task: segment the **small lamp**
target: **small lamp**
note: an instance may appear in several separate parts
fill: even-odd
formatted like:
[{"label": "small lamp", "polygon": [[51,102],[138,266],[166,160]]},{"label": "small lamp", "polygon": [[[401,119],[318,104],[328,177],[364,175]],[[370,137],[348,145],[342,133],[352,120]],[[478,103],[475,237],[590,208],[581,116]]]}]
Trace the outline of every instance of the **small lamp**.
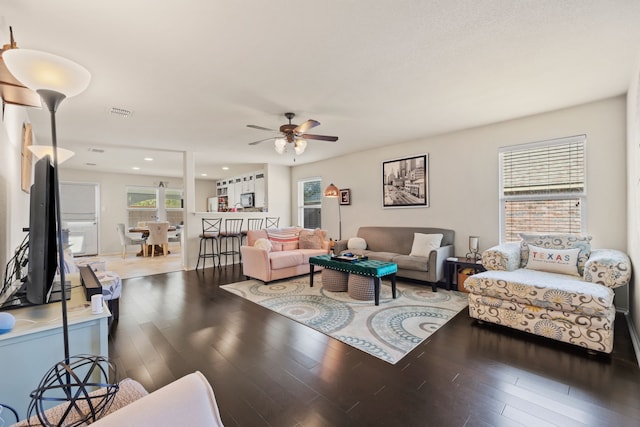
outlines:
[{"label": "small lamp", "polygon": [[469,236],[469,253],[466,254],[466,258],[477,260],[481,259],[480,258],[479,249],[479,238],[476,236]]},{"label": "small lamp", "polygon": [[[339,190],[332,182],[324,191],[323,193],[324,197],[338,199],[339,195]],[[341,240],[341,219],[340,204],[338,200],[339,227],[339,240]]]}]

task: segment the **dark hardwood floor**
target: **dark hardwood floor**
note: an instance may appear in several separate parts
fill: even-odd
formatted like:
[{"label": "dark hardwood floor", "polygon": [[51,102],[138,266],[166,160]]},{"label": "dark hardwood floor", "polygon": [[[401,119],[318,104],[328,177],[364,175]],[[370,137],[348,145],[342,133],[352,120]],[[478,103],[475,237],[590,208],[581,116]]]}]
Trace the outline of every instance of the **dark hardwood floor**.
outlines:
[{"label": "dark hardwood floor", "polygon": [[583,349],[492,325],[478,325],[463,311],[394,366],[221,289],[219,285],[243,280],[240,266],[163,274],[124,281],[119,322],[113,324],[109,352],[117,367],[119,378],[130,377],[139,381],[151,392],[186,374],[198,370],[208,378],[214,389],[225,426],[626,426],[640,426],[640,370],[634,356],[626,321],[621,314],[617,319],[614,351],[610,357],[589,355]]}]

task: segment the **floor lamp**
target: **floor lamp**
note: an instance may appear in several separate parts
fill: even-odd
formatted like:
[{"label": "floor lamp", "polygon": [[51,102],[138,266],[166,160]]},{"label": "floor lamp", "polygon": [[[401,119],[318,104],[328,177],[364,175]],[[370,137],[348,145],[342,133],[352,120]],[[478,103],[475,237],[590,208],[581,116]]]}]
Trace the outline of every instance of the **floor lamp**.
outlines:
[{"label": "floor lamp", "polygon": [[[29,407],[29,416],[34,410],[42,424],[51,425],[45,414],[43,402],[69,401],[61,420],[56,420],[56,424],[63,425],[66,418],[73,412],[75,416],[81,415],[86,420],[96,420],[109,405],[117,389],[117,385],[91,383],[94,375],[100,374],[108,381],[108,373],[115,370],[106,358],[99,356],[70,356],[69,345],[66,290],[65,284],[64,251],[61,222],[60,194],[58,173],[59,155],[57,146],[56,113],[58,107],[65,98],[72,97],[81,93],[88,87],[91,77],[89,71],[82,66],[65,58],[39,51],[15,48],[3,52],[2,57],[10,73],[25,86],[39,94],[50,113],[54,174],[54,183],[57,251],[61,286],[62,321],[64,345],[64,361],[57,363],[45,376],[38,387],[31,395],[32,401]],[[104,397],[99,401],[89,398],[87,386],[103,385],[107,387]],[[83,401],[89,406],[82,411],[77,404]],[[52,396],[57,390],[65,393],[60,397]]]},{"label": "floor lamp", "polygon": [[[324,191],[323,196],[329,198],[333,198],[337,199],[339,198],[340,194],[339,190],[332,182]],[[339,236],[338,240],[341,240],[341,219],[340,202],[338,199],[338,204],[339,224]]]}]

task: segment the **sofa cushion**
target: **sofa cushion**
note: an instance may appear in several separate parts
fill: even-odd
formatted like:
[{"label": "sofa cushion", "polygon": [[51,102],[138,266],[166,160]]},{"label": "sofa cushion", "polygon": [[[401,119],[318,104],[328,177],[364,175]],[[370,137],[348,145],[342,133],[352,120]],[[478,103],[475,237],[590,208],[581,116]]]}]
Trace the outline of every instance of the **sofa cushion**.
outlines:
[{"label": "sofa cushion", "polygon": [[439,248],[442,240],[443,236],[442,234],[432,234],[414,233],[413,245],[411,251],[409,255],[414,256],[428,257],[430,252],[435,249]]},{"label": "sofa cushion", "polygon": [[257,248],[263,249],[269,252],[272,250],[272,245],[271,241],[265,238],[261,238],[257,240],[256,241],[253,246]]},{"label": "sofa cushion", "polygon": [[352,251],[355,250],[364,250],[367,248],[367,244],[365,239],[358,237],[353,237],[348,240],[347,244],[347,248]]},{"label": "sofa cushion", "polygon": [[614,292],[610,288],[597,284],[582,281],[576,276],[544,272],[526,269],[518,269],[513,271],[488,271],[471,276],[465,280],[464,287],[474,294],[525,304],[530,306],[593,315],[601,316],[608,312],[613,303]]},{"label": "sofa cushion", "polygon": [[429,259],[428,257],[424,257],[404,255],[398,255],[392,258],[392,262],[396,263],[399,269],[413,270],[418,271],[422,271],[426,272],[429,271],[429,264],[428,266]]},{"label": "sofa cushion", "polygon": [[257,240],[261,238],[268,239],[268,235],[265,229],[261,229],[257,230],[247,230],[247,245],[249,246],[253,246]]},{"label": "sofa cushion", "polygon": [[529,255],[526,268],[528,269],[542,271],[578,276],[577,261],[580,248],[564,249],[549,249],[539,247],[529,244]]},{"label": "sofa cushion", "polygon": [[286,228],[270,229],[266,230],[269,240],[272,242],[274,251],[279,250],[286,251],[291,250],[298,249],[299,245],[299,229],[294,227],[288,227]]},{"label": "sofa cushion", "polygon": [[324,249],[300,249],[296,251],[302,254],[302,262],[305,264],[309,264],[309,258],[314,256],[325,255],[327,254],[327,250],[323,248]]},{"label": "sofa cushion", "polygon": [[580,252],[578,256],[578,273],[582,276],[585,262],[589,259],[591,251],[591,236],[584,235],[568,234],[558,233],[560,234],[533,234],[521,233],[521,267],[526,267],[529,256],[529,252],[528,245],[531,244],[538,247],[554,249],[559,249],[580,248]]},{"label": "sofa cushion", "polygon": [[369,259],[387,262],[393,262],[393,259],[399,255],[399,254],[391,252],[379,252],[367,251],[365,255],[369,257]]},{"label": "sofa cushion", "polygon": [[304,229],[299,231],[299,249],[321,249],[326,235],[326,232],[317,228],[314,230]]},{"label": "sofa cushion", "polygon": [[272,269],[280,269],[290,267],[294,267],[303,264],[303,255],[301,251],[297,250],[291,250],[287,251],[271,252],[269,256],[270,263]]}]

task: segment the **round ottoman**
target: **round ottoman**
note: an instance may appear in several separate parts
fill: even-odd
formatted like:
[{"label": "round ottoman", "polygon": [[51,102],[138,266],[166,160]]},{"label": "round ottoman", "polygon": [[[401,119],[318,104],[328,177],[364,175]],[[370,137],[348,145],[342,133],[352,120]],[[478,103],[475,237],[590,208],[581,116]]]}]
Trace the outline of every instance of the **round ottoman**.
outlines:
[{"label": "round ottoman", "polygon": [[347,284],[349,273],[339,271],[326,268],[322,270],[322,282],[323,288],[328,291],[335,292],[343,292],[347,291]]},{"label": "round ottoman", "polygon": [[351,298],[359,300],[368,301],[375,299],[374,282],[374,277],[363,276],[355,274],[349,274],[348,283],[348,294]]}]

